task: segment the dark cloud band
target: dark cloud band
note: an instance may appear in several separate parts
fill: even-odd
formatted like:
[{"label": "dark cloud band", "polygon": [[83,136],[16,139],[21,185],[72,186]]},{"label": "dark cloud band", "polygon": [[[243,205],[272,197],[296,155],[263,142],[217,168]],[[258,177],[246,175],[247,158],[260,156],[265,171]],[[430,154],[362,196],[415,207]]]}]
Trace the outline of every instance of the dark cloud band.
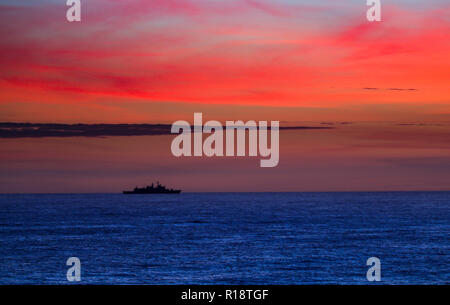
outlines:
[{"label": "dark cloud band", "polygon": [[[137,136],[166,135],[171,134],[171,125],[167,124],[63,124],[41,123],[0,123],[0,138],[27,138],[31,137],[35,138],[46,137],[91,137],[114,136]],[[280,130],[292,130],[315,129],[331,129],[331,127],[297,126],[280,127]]]}]

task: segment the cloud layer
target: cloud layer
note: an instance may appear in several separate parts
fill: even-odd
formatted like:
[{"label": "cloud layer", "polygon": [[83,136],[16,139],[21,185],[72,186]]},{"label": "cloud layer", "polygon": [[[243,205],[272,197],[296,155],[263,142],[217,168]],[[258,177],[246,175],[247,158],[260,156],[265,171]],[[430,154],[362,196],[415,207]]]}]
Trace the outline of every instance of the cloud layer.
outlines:
[{"label": "cloud layer", "polygon": [[[24,120],[40,121],[46,114],[37,110],[32,118],[26,114],[26,103],[65,105],[77,105],[78,110],[61,114],[71,119],[96,116],[99,122],[108,121],[100,100],[113,100],[125,103],[131,100],[143,103],[168,102],[239,105],[336,108],[346,109],[363,104],[441,104],[445,115],[449,113],[450,41],[449,5],[437,0],[431,5],[408,4],[400,1],[397,6],[383,5],[383,22],[370,24],[365,18],[366,5],[352,0],[338,5],[333,1],[279,1],[257,0],[210,1],[172,0],[131,0],[119,1],[97,0],[83,4],[82,23],[69,23],[65,21],[65,6],[58,1],[32,2],[2,1],[0,12],[0,65],[0,105]],[[387,90],[361,90],[361,88],[391,88]],[[370,119],[372,113],[366,112],[359,118]],[[128,117],[131,123],[141,118],[137,115]]]}]

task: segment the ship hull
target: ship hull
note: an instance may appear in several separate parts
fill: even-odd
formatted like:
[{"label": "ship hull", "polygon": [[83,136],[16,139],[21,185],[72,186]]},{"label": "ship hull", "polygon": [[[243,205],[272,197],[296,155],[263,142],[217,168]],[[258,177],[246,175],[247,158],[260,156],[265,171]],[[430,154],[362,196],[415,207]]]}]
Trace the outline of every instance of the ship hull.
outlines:
[{"label": "ship hull", "polygon": [[142,191],[123,191],[123,194],[177,194],[181,193],[181,190],[175,190],[171,191],[164,191],[160,192],[156,191],[148,191],[150,192]]}]

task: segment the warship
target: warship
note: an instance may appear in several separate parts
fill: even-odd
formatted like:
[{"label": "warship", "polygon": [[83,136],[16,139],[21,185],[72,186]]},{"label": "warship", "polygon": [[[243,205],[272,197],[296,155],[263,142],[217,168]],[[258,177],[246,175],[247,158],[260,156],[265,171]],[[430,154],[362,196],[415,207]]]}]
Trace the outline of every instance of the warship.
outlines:
[{"label": "warship", "polygon": [[123,194],[178,194],[182,191],[180,190],[169,189],[157,182],[157,184],[155,187],[153,183],[149,186],[148,186],[141,188],[135,187],[134,190],[130,191],[123,191]]}]

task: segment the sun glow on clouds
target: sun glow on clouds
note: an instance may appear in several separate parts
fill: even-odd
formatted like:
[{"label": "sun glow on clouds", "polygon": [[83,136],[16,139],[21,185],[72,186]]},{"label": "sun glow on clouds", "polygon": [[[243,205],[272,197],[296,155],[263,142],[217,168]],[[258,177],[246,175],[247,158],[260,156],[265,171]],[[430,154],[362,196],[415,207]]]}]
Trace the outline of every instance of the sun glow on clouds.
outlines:
[{"label": "sun glow on clouds", "polygon": [[156,178],[189,191],[213,190],[217,191],[382,190],[449,190],[450,161],[449,157],[450,77],[450,7],[447,0],[397,0],[394,6],[382,0],[382,23],[367,23],[365,1],[256,0],[82,0],[82,22],[70,23],[65,20],[65,0],[0,0],[0,122],[85,123],[171,123],[177,120],[189,120],[194,112],[203,112],[207,120],[279,120],[281,125],[331,126],[331,129],[285,130],[280,134],[280,165],[263,173],[252,159],[176,159],[170,152],[171,135],[79,138],[39,138],[1,139],[0,152],[0,192],[53,192],[58,184],[64,192],[112,192]]},{"label": "sun glow on clouds", "polygon": [[[270,1],[244,0],[222,1],[159,0],[147,1],[140,0],[118,1],[96,0],[83,4],[83,21],[76,25],[64,21],[65,6],[55,1],[23,6],[21,2],[2,1],[0,13],[0,63],[2,67],[0,74],[0,108],[17,118],[38,122],[49,115],[37,109],[31,119],[25,109],[29,103],[48,105],[67,105],[71,112],[61,114],[69,120],[80,120],[115,121],[123,113],[132,112],[134,103],[170,102],[233,105],[275,106],[350,109],[362,105],[431,104],[440,106],[440,115],[449,113],[450,36],[449,6],[437,0],[429,8],[400,1],[397,6],[383,5],[383,23],[368,23],[365,19],[365,5],[353,0],[345,4],[335,1]],[[416,90],[367,90],[363,88],[412,88]],[[142,116],[130,114],[126,116],[130,123],[141,120]],[[103,105],[104,100],[120,102],[120,107]],[[371,113],[362,111],[358,119],[371,119]],[[108,106],[107,117],[102,111]]]}]

